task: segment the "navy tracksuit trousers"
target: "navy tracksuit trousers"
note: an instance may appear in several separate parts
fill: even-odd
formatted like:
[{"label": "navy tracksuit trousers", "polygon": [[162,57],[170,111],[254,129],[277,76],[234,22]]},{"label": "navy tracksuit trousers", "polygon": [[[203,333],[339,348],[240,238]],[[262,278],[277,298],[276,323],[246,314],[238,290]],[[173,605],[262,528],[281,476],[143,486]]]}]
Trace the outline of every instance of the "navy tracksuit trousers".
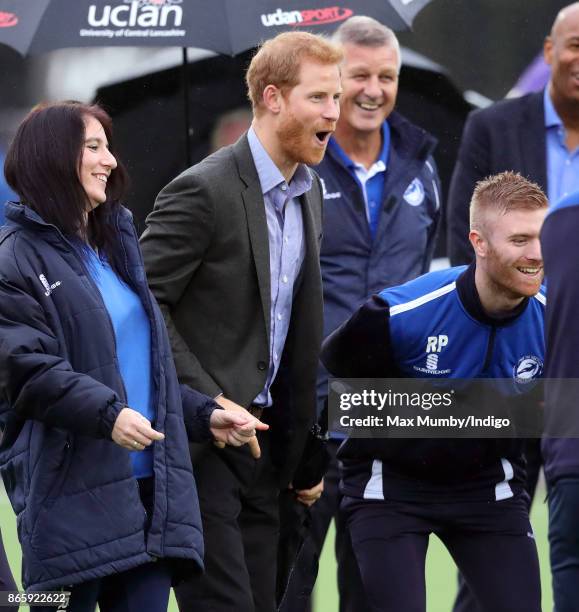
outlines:
[{"label": "navy tracksuit trousers", "polygon": [[541,596],[538,555],[527,511],[528,500],[526,493],[513,498],[495,502],[439,503],[419,503],[357,499],[344,497],[342,504],[370,608],[374,612],[426,612],[425,562],[429,535],[436,534],[446,546],[463,575],[482,612],[541,612]]}]

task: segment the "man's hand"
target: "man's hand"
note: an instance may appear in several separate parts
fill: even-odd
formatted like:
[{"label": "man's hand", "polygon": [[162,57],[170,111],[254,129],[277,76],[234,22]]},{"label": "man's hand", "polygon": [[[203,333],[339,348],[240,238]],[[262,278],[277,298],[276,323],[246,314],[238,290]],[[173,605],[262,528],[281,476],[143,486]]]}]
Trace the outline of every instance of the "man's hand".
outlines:
[{"label": "man's hand", "polygon": [[313,487],[309,489],[295,491],[296,495],[298,501],[305,505],[309,507],[313,505],[321,496],[324,488],[323,479],[317,484]]},{"label": "man's hand", "polygon": [[266,430],[270,427],[252,416],[249,412],[245,411],[245,413],[229,410],[215,409],[211,415],[210,420],[210,429],[217,443],[218,442],[234,446],[241,446],[256,438],[256,430]]},{"label": "man's hand", "polygon": [[[219,404],[225,411],[229,411],[233,413],[237,413],[241,415],[246,419],[251,419],[255,422],[260,424],[260,426],[254,426],[253,429],[268,429],[269,426],[256,419],[243,407],[228,399],[221,395],[215,399],[215,402]],[[243,442],[247,442],[252,456],[256,459],[260,458],[261,454],[260,446],[254,431],[252,436]],[[214,442],[219,448],[223,448],[226,441],[222,440],[216,436],[217,440]],[[220,411],[217,410],[212,413],[212,419],[214,414]]]},{"label": "man's hand", "polygon": [[111,436],[113,441],[119,445],[130,450],[137,451],[143,450],[157,440],[163,440],[165,436],[151,427],[151,422],[138,412],[128,407],[122,409],[118,415],[113,428]]}]

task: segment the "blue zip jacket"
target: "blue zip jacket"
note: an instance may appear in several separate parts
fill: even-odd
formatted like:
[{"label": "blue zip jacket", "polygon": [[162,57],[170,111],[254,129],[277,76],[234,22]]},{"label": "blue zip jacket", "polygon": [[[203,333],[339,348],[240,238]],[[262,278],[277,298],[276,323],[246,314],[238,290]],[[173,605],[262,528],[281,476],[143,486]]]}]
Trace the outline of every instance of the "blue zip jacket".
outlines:
[{"label": "blue zip jacket", "polygon": [[203,542],[197,496],[187,441],[209,438],[209,417],[216,405],[209,398],[178,384],[163,318],[148,288],[130,212],[121,208],[112,220],[124,255],[123,276],[143,302],[151,324],[152,376],[156,417],[153,427],[166,435],[164,441],[154,443],[154,505],[149,530],[145,530],[146,517],[127,450],[112,442],[111,434],[116,418],[125,404],[125,393],[117,362],[114,331],[105,305],[76,248],[53,226],[47,224],[28,207],[10,202],[5,210],[9,225],[0,230],[0,426],[0,472],[17,518],[17,528],[23,554],[23,585],[30,591],[49,590],[120,572],[162,557],[175,559],[176,578],[202,568]]},{"label": "blue zip jacket", "polygon": [[337,153],[329,147],[322,162],[315,168],[323,182],[324,208],[323,237],[320,257],[324,291],[324,338],[341,324],[372,295],[385,288],[406,282],[428,272],[434,249],[441,206],[440,197],[440,183],[432,153],[436,145],[435,139],[422,129],[415,126],[395,111],[388,119],[391,137],[388,164],[383,192],[382,209],[376,235],[372,241],[366,214],[364,198],[361,187]]},{"label": "blue zip jacket", "polygon": [[[548,426],[552,419],[557,423],[566,418],[572,419],[571,427],[577,432],[578,410],[577,378],[579,380],[579,360],[577,354],[577,345],[579,338],[579,245],[576,232],[579,227],[579,191],[564,198],[549,209],[541,231],[541,243],[549,294],[549,302],[546,315],[547,354],[546,359],[546,401],[545,412]],[[553,438],[545,437],[542,442],[542,450],[546,480],[551,485],[562,477],[579,477],[579,439],[575,437],[565,438]]]},{"label": "blue zip jacket", "polygon": [[[526,300],[507,319],[491,319],[484,311],[476,290],[474,264],[468,268],[461,267],[430,273],[403,285],[385,290],[371,299],[325,341],[321,359],[334,376],[356,378],[487,378],[516,379],[529,364],[533,363],[533,372],[524,376],[539,377],[542,373],[545,347],[543,333],[545,298],[542,292]],[[347,495],[374,499],[431,500],[497,500],[511,497],[523,489],[525,474],[521,440],[463,439],[352,439],[345,440],[338,454],[344,465],[343,492]],[[433,352],[431,338],[441,338]]]}]

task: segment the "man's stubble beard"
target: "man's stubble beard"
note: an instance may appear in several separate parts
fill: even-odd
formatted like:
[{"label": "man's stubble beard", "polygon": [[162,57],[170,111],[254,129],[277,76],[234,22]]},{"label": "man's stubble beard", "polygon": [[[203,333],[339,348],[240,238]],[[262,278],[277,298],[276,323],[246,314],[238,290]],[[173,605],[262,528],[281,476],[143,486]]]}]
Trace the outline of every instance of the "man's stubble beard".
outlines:
[{"label": "man's stubble beard", "polygon": [[521,293],[521,290],[516,288],[522,284],[517,282],[516,278],[519,273],[516,269],[516,265],[518,261],[508,264],[502,260],[490,242],[489,245],[489,258],[492,258],[492,264],[487,266],[487,275],[494,293],[505,297],[511,300],[515,300],[533,296],[539,291],[543,279],[542,275],[536,283],[536,291]]},{"label": "man's stubble beard", "polygon": [[304,163],[310,165],[317,165],[322,161],[326,148],[318,150],[309,142],[313,135],[292,113],[288,113],[287,117],[282,120],[277,130],[277,136],[282,150],[289,160],[294,163]]}]

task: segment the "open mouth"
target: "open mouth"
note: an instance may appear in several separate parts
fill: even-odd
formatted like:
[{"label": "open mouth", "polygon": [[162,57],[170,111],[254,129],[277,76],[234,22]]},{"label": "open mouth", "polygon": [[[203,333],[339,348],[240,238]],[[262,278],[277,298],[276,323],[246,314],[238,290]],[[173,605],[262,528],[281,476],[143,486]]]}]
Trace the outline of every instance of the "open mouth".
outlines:
[{"label": "open mouth", "polygon": [[319,144],[325,146],[327,143],[332,133],[331,131],[319,131],[315,133],[315,136]]}]

